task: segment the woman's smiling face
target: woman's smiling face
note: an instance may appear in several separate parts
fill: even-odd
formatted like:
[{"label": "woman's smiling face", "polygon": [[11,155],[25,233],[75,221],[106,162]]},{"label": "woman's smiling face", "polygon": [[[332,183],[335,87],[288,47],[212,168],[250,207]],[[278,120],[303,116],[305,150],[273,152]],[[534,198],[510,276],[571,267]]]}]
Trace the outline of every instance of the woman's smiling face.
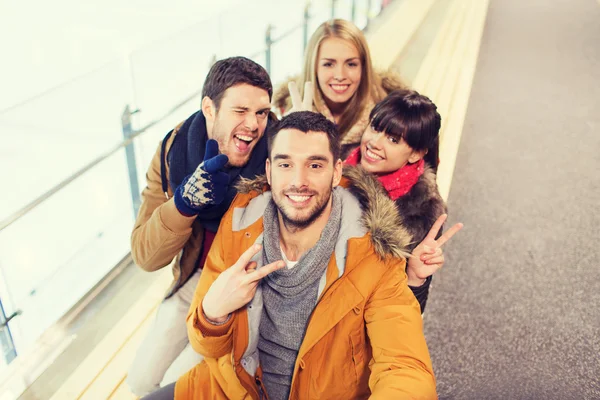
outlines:
[{"label": "woman's smiling face", "polygon": [[335,37],[329,37],[321,42],[317,58],[317,80],[324,99],[330,109],[333,109],[347,103],[356,92],[360,84],[362,75],[362,67],[359,53],[356,47],[349,41]]},{"label": "woman's smiling face", "polygon": [[383,132],[376,132],[370,125],[363,134],[360,147],[361,156],[360,163],[363,168],[369,172],[379,175],[386,174],[394,172],[403,167],[408,163],[413,163],[419,161],[427,151],[416,151],[407,144],[402,138],[387,134]]}]

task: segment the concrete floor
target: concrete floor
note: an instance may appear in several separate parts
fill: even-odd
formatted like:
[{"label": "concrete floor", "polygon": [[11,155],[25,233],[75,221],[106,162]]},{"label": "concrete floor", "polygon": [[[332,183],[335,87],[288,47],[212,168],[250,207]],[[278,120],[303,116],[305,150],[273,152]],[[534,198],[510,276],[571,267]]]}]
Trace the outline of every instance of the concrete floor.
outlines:
[{"label": "concrete floor", "polygon": [[466,226],[446,247],[447,265],[435,278],[425,318],[425,329],[438,382],[440,399],[600,399],[600,252],[598,244],[600,237],[600,7],[594,0],[491,0],[475,78],[448,204],[450,215],[448,226],[460,220]]}]

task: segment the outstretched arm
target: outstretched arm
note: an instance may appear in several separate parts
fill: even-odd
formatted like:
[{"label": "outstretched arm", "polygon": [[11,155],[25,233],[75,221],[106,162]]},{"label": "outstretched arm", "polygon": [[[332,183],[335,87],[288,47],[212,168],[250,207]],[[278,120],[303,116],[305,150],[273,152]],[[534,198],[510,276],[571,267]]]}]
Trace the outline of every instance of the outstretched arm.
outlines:
[{"label": "outstretched arm", "polygon": [[371,391],[371,399],[398,399],[402,398],[419,399],[437,399],[435,380],[427,346],[425,340],[419,306],[406,284],[403,261],[395,260],[386,263],[389,272],[383,276],[377,288],[367,303],[365,311],[367,330],[372,348],[374,362],[371,368],[369,383]]}]

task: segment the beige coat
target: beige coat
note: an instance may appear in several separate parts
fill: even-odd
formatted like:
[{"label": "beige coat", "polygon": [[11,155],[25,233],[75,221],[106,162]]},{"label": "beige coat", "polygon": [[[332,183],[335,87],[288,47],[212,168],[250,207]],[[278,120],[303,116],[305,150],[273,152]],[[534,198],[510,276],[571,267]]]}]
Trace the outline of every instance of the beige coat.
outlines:
[{"label": "beige coat", "polygon": [[[161,145],[159,145],[146,174],[147,185],[142,192],[142,201],[131,237],[131,251],[134,262],[143,269],[150,272],[158,270],[172,263],[174,280],[167,294],[168,297],[180,288],[194,272],[196,263],[203,244],[204,229],[195,217],[183,217],[177,210],[174,203],[172,190],[169,186],[167,194],[163,193],[160,168],[161,164]],[[166,146],[165,157],[172,144],[176,134],[183,123],[180,123],[167,140]],[[169,176],[169,164],[165,162],[166,166],[166,176]]]}]

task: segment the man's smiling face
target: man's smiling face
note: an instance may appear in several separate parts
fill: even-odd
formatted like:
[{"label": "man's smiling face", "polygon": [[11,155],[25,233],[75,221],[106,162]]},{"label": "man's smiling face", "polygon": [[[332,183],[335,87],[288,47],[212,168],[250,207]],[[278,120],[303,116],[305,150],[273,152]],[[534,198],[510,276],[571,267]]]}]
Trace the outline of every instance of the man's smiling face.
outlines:
[{"label": "man's smiling face", "polygon": [[332,190],[339,182],[341,175],[341,161],[334,161],[326,133],[310,131],[306,133],[296,129],[284,129],[277,133],[272,146],[271,155],[267,162],[266,169],[274,201],[285,224],[297,228],[304,228],[310,225],[319,218],[331,203]]}]

